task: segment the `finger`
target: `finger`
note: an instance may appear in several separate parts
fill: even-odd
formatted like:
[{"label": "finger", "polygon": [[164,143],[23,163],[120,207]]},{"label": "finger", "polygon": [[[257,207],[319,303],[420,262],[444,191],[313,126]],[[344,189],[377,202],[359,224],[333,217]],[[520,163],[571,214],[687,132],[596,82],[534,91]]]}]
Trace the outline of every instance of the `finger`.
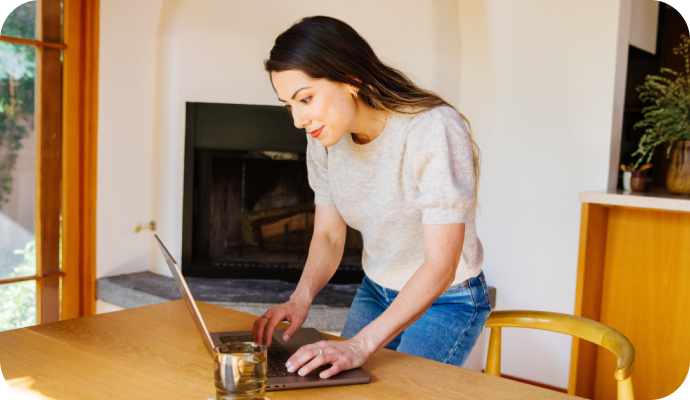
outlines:
[{"label": "finger", "polygon": [[332,356],[326,354],[322,354],[316,356],[309,362],[301,368],[299,369],[298,373],[300,376],[304,376],[310,373],[315,369],[321,366],[329,363],[332,357]]},{"label": "finger", "polygon": [[272,315],[266,326],[266,346],[270,348],[273,338],[273,334],[277,326],[281,322],[285,319],[285,313],[281,312]]},{"label": "finger", "polygon": [[314,358],[320,354],[318,347],[316,343],[303,346],[288,359],[286,366],[291,373],[296,371],[306,363]]},{"label": "finger", "polygon": [[293,316],[292,320],[290,321],[290,325],[286,330],[283,335],[283,340],[286,341],[290,340],[301,326],[304,322],[305,318],[302,318],[298,316]]},{"label": "finger", "polygon": [[320,378],[325,379],[329,378],[335,375],[343,370],[344,368],[340,362],[332,364],[332,367],[326,370],[322,371],[319,375]]},{"label": "finger", "polygon": [[252,337],[254,342],[263,343],[263,338],[265,327],[269,321],[270,317],[264,315],[257,319],[254,323],[254,327]]},{"label": "finger", "polygon": [[255,341],[261,343],[266,343],[265,336],[267,327],[271,320],[278,315],[282,313],[276,312],[272,309],[268,309],[265,314],[255,321],[255,325],[257,326],[256,332],[256,336]]},{"label": "finger", "polygon": [[260,317],[254,321],[252,331],[252,341],[257,341],[257,335],[259,327],[260,321],[260,320],[264,318]]}]

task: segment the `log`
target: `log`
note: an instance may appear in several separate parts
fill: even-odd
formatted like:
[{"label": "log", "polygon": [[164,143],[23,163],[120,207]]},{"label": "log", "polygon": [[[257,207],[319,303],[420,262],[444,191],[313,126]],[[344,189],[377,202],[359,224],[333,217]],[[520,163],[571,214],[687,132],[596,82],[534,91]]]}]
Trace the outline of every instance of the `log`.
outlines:
[{"label": "log", "polygon": [[305,212],[314,212],[315,206],[313,202],[304,203],[289,207],[283,208],[274,209],[258,211],[245,211],[244,218],[250,223],[261,219],[268,218],[272,218],[284,216],[289,215],[293,215]]},{"label": "log", "polygon": [[265,239],[290,233],[302,231],[313,228],[314,222],[314,213],[302,213],[273,222],[264,224],[260,226],[262,238]]}]

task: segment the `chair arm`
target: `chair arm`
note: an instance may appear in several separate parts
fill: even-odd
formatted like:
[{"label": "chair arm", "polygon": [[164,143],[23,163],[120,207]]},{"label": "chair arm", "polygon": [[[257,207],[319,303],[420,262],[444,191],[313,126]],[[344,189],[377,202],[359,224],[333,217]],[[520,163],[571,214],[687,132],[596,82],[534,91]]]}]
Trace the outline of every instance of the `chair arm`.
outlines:
[{"label": "chair arm", "polygon": [[600,345],[615,354],[618,360],[618,365],[614,373],[615,380],[622,381],[630,377],[635,367],[635,350],[630,340],[619,332],[613,329],[605,333]]},{"label": "chair arm", "polygon": [[622,334],[614,329],[599,322],[582,317],[559,313],[538,311],[511,310],[509,311],[496,311],[489,315],[486,327],[503,327],[526,328],[550,331],[570,335],[588,341],[603,347],[615,354],[619,363],[614,374],[616,380],[623,381],[632,375],[634,368],[635,351],[631,342]]}]

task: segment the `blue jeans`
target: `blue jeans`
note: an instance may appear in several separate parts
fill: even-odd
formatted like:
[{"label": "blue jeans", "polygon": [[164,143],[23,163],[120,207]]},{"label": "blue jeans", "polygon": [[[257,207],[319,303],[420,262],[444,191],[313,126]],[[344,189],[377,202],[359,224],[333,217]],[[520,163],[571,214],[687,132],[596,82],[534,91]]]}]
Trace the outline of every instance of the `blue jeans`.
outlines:
[{"label": "blue jeans", "polygon": [[[435,301],[432,305],[421,317],[385,346],[385,348],[461,367],[468,357],[486,323],[491,310],[489,295],[483,272],[476,277],[452,286]],[[344,327],[341,336],[347,338],[352,338],[387,309],[400,292],[382,287],[365,277],[355,296]]]}]

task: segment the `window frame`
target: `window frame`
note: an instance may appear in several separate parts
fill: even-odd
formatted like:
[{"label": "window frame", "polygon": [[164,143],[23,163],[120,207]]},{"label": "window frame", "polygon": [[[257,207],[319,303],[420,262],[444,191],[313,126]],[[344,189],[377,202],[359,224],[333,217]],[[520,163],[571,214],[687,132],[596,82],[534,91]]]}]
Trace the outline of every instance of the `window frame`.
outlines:
[{"label": "window frame", "polygon": [[[97,105],[99,17],[100,0],[63,0],[61,7],[59,0],[37,0],[37,40],[0,36],[1,41],[36,47],[35,116],[36,146],[36,275],[0,280],[0,285],[26,281],[36,281],[36,320],[38,324],[95,314],[96,228]],[[62,51],[61,61],[55,50]]]}]

